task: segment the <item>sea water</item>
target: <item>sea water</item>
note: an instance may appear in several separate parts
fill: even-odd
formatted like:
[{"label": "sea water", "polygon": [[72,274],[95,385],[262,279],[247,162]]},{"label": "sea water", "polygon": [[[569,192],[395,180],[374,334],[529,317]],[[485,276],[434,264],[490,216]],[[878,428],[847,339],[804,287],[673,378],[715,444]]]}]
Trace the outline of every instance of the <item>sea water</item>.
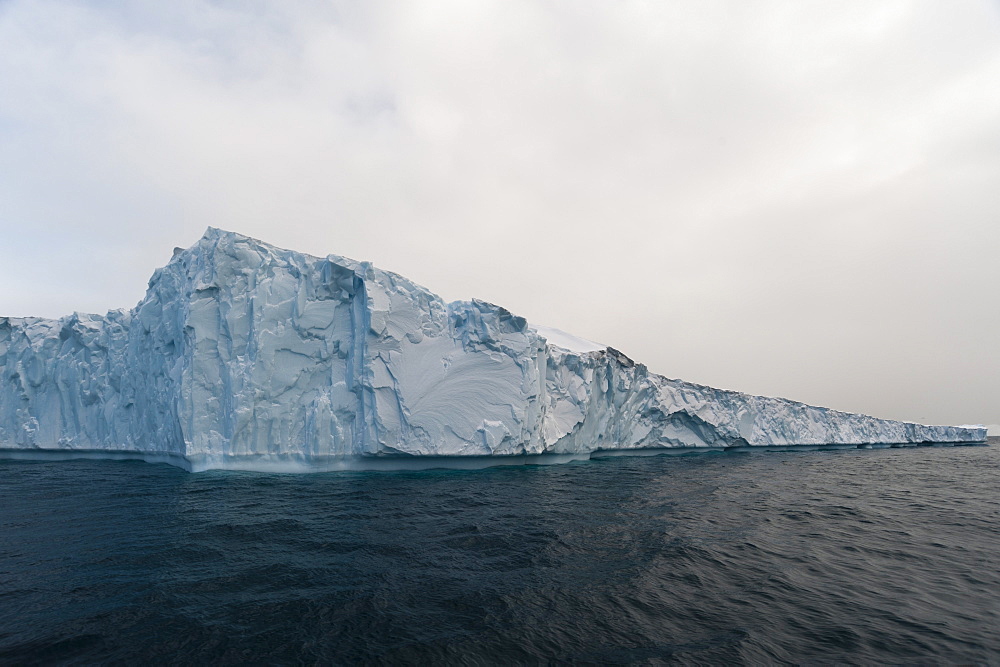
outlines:
[{"label": "sea water", "polygon": [[407,472],[350,472],[296,475],[235,472],[188,473],[167,465],[125,461],[0,461],[0,663],[266,662],[495,664],[570,661],[602,663],[925,662],[1000,662],[1000,446],[984,447],[697,454],[688,456],[620,457],[549,466]]}]

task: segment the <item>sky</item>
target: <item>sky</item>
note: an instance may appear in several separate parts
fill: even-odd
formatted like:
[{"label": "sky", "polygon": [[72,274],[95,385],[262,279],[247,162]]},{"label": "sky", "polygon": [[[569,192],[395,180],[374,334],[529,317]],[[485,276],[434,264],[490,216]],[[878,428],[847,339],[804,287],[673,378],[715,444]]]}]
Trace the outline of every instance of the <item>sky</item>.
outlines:
[{"label": "sky", "polygon": [[569,1],[341,2],[75,2],[71,0],[0,0],[0,315],[52,317],[135,305],[154,270],[213,225],[315,255],[340,254],[403,274],[450,300],[479,297],[543,324],[610,345],[668,377],[895,419],[951,424],[1000,422],[1000,2]]}]

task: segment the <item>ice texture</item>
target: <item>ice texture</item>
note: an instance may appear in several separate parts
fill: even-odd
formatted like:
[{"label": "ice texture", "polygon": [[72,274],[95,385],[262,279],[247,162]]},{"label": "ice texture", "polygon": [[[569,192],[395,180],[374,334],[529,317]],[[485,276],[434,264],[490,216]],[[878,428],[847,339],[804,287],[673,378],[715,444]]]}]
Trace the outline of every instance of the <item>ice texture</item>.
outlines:
[{"label": "ice texture", "polygon": [[985,428],[919,425],[847,413],[786,400],[717,389],[656,375],[614,349],[549,328],[532,325],[503,308],[480,300],[448,302],[401,276],[340,256],[315,257],[277,248],[242,235],[211,228],[191,249],[181,250],[151,278],[145,298],[134,308],[100,316],[77,313],[61,319],[0,318],[0,449],[137,456],[177,463],[193,470],[212,468],[272,469],[287,464],[304,469],[348,467],[347,463],[386,457],[503,457],[542,455],[584,458],[596,452],[685,448],[983,442]]}]

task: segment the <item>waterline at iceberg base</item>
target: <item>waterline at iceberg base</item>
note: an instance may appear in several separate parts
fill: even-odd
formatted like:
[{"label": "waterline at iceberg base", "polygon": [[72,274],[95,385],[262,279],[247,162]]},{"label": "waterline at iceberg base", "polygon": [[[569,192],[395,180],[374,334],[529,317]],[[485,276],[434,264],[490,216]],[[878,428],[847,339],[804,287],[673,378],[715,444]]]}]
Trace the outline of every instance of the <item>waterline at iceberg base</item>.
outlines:
[{"label": "waterline at iceberg base", "polygon": [[191,249],[176,250],[169,264],[153,274],[145,298],[132,310],[114,310],[103,316],[77,313],[60,319],[0,318],[0,456],[23,458],[60,457],[140,458],[171,463],[188,469],[321,470],[372,468],[480,467],[484,465],[557,462],[597,456],[760,448],[819,448],[984,443],[985,427],[927,426],[846,413],[787,400],[716,389],[656,375],[618,351],[525,321],[499,306],[478,300],[447,303],[413,282],[368,264],[332,255],[320,258],[277,248],[242,235],[211,228]]}]

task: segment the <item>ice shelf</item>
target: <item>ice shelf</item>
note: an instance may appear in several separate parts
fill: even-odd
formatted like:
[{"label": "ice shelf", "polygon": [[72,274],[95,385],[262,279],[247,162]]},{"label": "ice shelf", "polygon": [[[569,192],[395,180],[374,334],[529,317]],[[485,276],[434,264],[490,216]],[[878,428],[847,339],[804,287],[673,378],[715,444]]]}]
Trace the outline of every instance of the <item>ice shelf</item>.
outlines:
[{"label": "ice shelf", "polygon": [[986,440],[984,427],[926,426],[836,411],[792,401],[711,388],[654,374],[617,350],[552,329],[531,324],[499,306],[479,300],[448,302],[401,276],[335,254],[320,258],[277,248],[242,235],[211,228],[193,247],[179,252],[151,278],[145,298],[134,308],[101,315],[74,314],[57,320],[0,317],[0,452],[146,458],[167,461],[195,471],[212,468],[318,470],[365,467],[492,464],[583,458],[599,453],[702,450],[712,448],[899,445],[929,443],[975,444]]}]

